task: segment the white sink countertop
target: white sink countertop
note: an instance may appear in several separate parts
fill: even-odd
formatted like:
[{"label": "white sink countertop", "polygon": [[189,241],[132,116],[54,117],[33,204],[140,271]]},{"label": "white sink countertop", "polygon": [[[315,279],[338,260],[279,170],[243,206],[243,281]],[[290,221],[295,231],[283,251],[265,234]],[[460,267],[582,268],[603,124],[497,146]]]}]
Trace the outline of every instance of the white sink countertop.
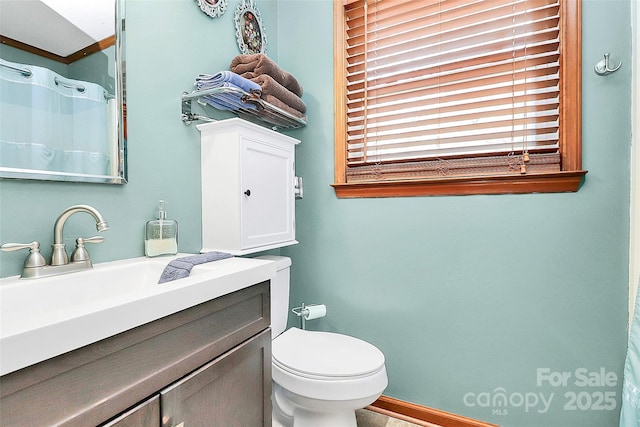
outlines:
[{"label": "white sink countertop", "polygon": [[6,374],[106,338],[188,308],[275,277],[276,273],[275,263],[266,260],[235,257],[194,266],[190,277],[161,284],[157,283],[164,268],[172,259],[189,255],[181,254],[171,257],[149,258],[143,257],[97,264],[90,270],[45,278],[35,279],[21,279],[17,276],[0,279],[0,375]]}]

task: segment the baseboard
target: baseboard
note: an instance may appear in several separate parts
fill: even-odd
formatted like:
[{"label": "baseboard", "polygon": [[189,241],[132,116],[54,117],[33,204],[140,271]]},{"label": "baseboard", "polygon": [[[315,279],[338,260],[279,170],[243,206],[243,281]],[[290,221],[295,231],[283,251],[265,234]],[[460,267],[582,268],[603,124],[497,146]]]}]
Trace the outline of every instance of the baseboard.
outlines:
[{"label": "baseboard", "polygon": [[498,425],[476,420],[459,415],[427,407],[385,396],[382,396],[372,404],[368,409],[374,410],[379,409],[385,412],[389,412],[433,424],[443,427],[499,427]]}]

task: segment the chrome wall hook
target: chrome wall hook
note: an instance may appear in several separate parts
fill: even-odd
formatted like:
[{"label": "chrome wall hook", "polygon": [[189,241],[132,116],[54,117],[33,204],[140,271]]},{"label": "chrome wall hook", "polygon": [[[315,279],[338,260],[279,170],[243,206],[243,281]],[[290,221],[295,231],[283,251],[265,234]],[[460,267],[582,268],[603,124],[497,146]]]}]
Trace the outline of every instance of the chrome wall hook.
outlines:
[{"label": "chrome wall hook", "polygon": [[599,61],[594,68],[595,73],[600,76],[606,76],[618,70],[622,64],[622,60],[618,65],[613,68],[611,68],[609,60],[610,56],[610,53],[604,53],[604,59]]}]

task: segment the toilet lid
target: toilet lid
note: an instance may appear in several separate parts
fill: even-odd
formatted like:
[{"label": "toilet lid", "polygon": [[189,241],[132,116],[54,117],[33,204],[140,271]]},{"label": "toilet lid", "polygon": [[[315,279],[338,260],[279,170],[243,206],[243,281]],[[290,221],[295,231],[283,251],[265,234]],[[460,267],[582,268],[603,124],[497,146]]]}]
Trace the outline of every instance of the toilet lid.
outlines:
[{"label": "toilet lid", "polygon": [[284,369],[298,375],[314,378],[318,377],[339,379],[347,377],[351,378],[371,375],[382,369],[385,361],[383,353],[373,345],[353,337],[336,333],[301,330],[297,328],[291,328],[272,341],[272,352],[273,362]]}]

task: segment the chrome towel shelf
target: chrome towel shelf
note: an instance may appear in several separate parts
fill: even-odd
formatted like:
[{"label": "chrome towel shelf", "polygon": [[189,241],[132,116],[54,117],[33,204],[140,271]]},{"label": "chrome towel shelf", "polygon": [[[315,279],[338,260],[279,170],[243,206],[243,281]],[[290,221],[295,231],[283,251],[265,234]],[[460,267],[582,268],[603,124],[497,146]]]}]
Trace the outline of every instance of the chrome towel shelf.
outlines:
[{"label": "chrome towel shelf", "polygon": [[231,95],[236,96],[248,105],[255,105],[257,108],[240,108],[229,111],[244,119],[262,124],[275,130],[282,129],[295,129],[307,126],[306,120],[296,117],[281,109],[261,99],[258,95],[247,93],[242,90],[231,87],[221,87],[204,90],[198,90],[190,92],[185,92],[181,95],[182,107],[182,120],[185,125],[189,125],[194,121],[217,121],[216,119],[206,116],[196,114],[192,112],[192,100],[196,100],[201,105],[216,109],[201,98],[206,97],[219,97],[224,103],[225,95]]}]

